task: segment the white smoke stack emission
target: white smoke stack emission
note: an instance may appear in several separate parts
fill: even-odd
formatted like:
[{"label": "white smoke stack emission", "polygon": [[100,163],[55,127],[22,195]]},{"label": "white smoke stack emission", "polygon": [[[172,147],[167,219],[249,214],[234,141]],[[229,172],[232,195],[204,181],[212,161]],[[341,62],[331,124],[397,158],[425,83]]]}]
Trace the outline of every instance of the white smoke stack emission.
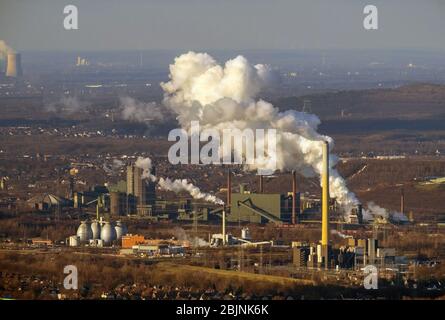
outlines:
[{"label": "white smoke stack emission", "polygon": [[[281,112],[270,103],[260,99],[256,99],[257,95],[271,78],[271,69],[264,65],[250,65],[246,58],[239,56],[220,66],[209,54],[189,52],[176,58],[174,64],[170,65],[170,81],[160,84],[164,90],[164,104],[176,113],[178,121],[185,130],[189,130],[191,121],[199,121],[202,129],[217,129],[221,135],[224,128],[245,129],[277,129],[276,165],[278,170],[296,170],[307,177],[320,176],[322,168],[322,147],[323,141],[328,141],[332,149],[333,143],[332,138],[322,135],[317,132],[320,121],[316,115],[299,112],[292,110]],[[347,214],[358,201],[356,196],[348,190],[345,181],[334,167],[337,161],[335,155],[330,155],[330,195],[336,198]],[[246,166],[247,170],[276,170],[264,162]],[[244,150],[234,150],[239,154],[243,154]]]}]

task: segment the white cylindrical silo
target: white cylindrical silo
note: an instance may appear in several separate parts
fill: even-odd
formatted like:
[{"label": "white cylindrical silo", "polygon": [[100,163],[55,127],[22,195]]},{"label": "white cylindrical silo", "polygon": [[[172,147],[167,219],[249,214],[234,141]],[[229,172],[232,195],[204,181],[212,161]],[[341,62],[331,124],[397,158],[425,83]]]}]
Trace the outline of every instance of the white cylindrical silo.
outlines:
[{"label": "white cylindrical silo", "polygon": [[116,224],[115,228],[116,232],[116,237],[118,240],[122,238],[122,236],[127,234],[128,232],[127,228],[121,221],[117,221]]},{"label": "white cylindrical silo", "polygon": [[245,240],[249,240],[251,239],[250,232],[248,228],[243,228],[241,232],[241,238]]},{"label": "white cylindrical silo", "polygon": [[98,221],[93,221],[91,225],[92,233],[92,239],[100,239],[101,233],[101,226]]},{"label": "white cylindrical silo", "polygon": [[116,231],[113,225],[109,222],[104,222],[106,223],[102,226],[101,233],[101,238],[103,241],[105,245],[110,245],[115,241],[117,237],[116,235]]},{"label": "white cylindrical silo", "polygon": [[74,247],[79,246],[80,244],[80,240],[78,236],[76,235],[74,235],[69,237],[69,246]]},{"label": "white cylindrical silo", "polygon": [[88,242],[93,236],[92,230],[90,224],[86,221],[82,221],[80,226],[78,228],[76,233],[82,243]]}]

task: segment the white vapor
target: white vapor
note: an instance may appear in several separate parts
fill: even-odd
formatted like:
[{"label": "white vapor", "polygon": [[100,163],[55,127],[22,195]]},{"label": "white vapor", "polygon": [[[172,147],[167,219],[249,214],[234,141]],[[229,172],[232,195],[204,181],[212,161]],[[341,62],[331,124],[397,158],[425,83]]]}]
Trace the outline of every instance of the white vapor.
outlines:
[{"label": "white vapor", "polygon": [[403,213],[394,211],[395,212],[390,212],[386,209],[379,206],[373,202],[372,201],[367,203],[367,209],[363,209],[363,218],[365,221],[369,221],[375,219],[373,218],[379,217],[385,219],[390,220],[397,223],[400,222],[406,222],[409,220],[408,219]]},{"label": "white vapor", "polygon": [[135,122],[145,122],[155,120],[163,120],[164,116],[160,107],[154,102],[144,103],[136,100],[130,97],[120,97],[121,109],[121,114],[123,119]]},{"label": "white vapor", "polygon": [[143,179],[150,178],[153,182],[156,178],[151,174],[152,165],[152,162],[150,158],[149,157],[145,158],[141,157],[138,157],[135,163],[135,166],[142,169],[143,170],[142,177]]},{"label": "white vapor", "polygon": [[86,110],[86,108],[90,105],[89,103],[84,101],[80,101],[77,96],[64,96],[57,102],[53,102],[46,106],[46,111],[51,112],[70,114],[76,113],[77,112]]},{"label": "white vapor", "polygon": [[174,227],[173,233],[177,240],[184,241],[189,241],[193,247],[200,247],[209,246],[209,243],[203,239],[199,237],[195,236],[193,237],[189,237],[186,233],[184,229],[176,227],[175,229]]},{"label": "white vapor", "polygon": [[135,163],[135,166],[143,169],[142,178],[147,178],[154,182],[157,182],[157,185],[162,189],[166,191],[171,191],[176,193],[183,192],[183,191],[188,193],[195,199],[204,200],[215,204],[222,205],[225,203],[222,200],[211,194],[207,193],[201,191],[199,187],[195,186],[186,179],[178,179],[172,180],[169,178],[157,177],[151,173],[152,166],[152,162],[150,158],[138,157]]},{"label": "white vapor", "polygon": [[[332,138],[322,135],[317,132],[320,121],[316,115],[299,112],[293,110],[281,112],[270,103],[256,98],[261,89],[266,86],[271,78],[270,68],[264,65],[251,65],[244,57],[240,56],[226,62],[224,66],[218,64],[209,54],[189,52],[176,58],[174,64],[170,65],[170,81],[161,84],[164,91],[164,104],[176,113],[178,121],[185,130],[189,129],[191,121],[199,121],[202,130],[209,129],[217,129],[222,136],[222,129],[276,129],[277,136],[276,157],[277,161],[274,167],[268,167],[272,163],[265,162],[246,165],[247,170],[296,170],[307,177],[320,176],[322,169],[322,147],[323,141],[329,141],[331,150],[333,146]],[[347,214],[358,201],[355,195],[349,191],[344,180],[335,168],[337,157],[330,155],[330,194],[337,199]],[[234,152],[243,155],[244,150],[234,150]]]},{"label": "white vapor", "polygon": [[178,179],[172,180],[168,178],[164,178],[160,177],[158,181],[158,185],[164,190],[168,191],[172,191],[176,193],[183,191],[187,192],[195,199],[201,199],[213,203],[220,205],[222,205],[225,203],[220,199],[215,196],[207,193],[202,192],[199,188],[195,186],[186,179]]}]

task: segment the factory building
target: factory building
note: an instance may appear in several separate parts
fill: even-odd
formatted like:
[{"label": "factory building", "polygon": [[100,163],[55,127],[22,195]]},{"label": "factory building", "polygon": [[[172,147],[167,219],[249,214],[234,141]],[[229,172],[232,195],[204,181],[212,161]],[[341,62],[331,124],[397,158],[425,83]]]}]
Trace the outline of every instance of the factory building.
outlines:
[{"label": "factory building", "polygon": [[[328,262],[327,268],[354,269],[358,269],[367,265],[386,266],[394,264],[396,256],[394,248],[379,248],[377,239],[370,238],[368,239],[356,239],[350,238],[346,245],[335,248],[329,248],[327,260]],[[311,244],[299,242],[292,242],[293,266],[300,268],[326,268],[323,247],[321,244]]]},{"label": "factory building", "polygon": [[136,235],[128,234],[122,237],[122,248],[120,251],[121,254],[132,254],[152,256],[169,255],[173,255],[182,254],[185,252],[185,248],[190,247],[190,242],[170,239],[171,240],[157,239],[146,239],[141,235]]},{"label": "factory building", "polygon": [[309,253],[309,247],[294,247],[292,248],[293,252],[293,262],[294,266],[299,267],[306,267],[308,261]]},{"label": "factory building", "polygon": [[278,223],[285,222],[291,222],[292,210],[292,198],[284,194],[248,193],[241,187],[240,193],[231,193],[231,210],[227,217],[227,222],[234,222],[265,223],[270,221]]},{"label": "factory building", "polygon": [[125,193],[119,192],[110,192],[110,216],[112,217],[125,215],[127,210],[127,206],[126,203],[127,199],[127,195]]},{"label": "factory building", "polygon": [[91,223],[85,220],[86,221],[82,221],[77,230],[76,235],[71,236],[66,240],[66,244],[73,247],[82,245],[86,245],[98,247],[111,246],[120,242],[123,237],[127,234],[127,230],[126,226],[119,221],[112,223],[108,221],[94,221]]},{"label": "factory building", "polygon": [[81,192],[74,192],[73,197],[74,207],[77,208],[85,207],[98,202],[98,198],[101,197],[104,203],[104,206],[108,208],[109,206],[109,201],[108,197],[109,196],[105,197],[109,192],[107,188],[103,186],[97,185],[98,186],[91,187],[90,190],[85,191]]},{"label": "factory building", "polygon": [[136,235],[129,234],[122,236],[122,247],[123,249],[127,249],[131,248],[136,245],[142,244],[146,241],[145,240],[144,236],[140,235]]},{"label": "factory building", "polygon": [[68,199],[63,198],[53,194],[46,193],[44,194],[35,196],[27,200],[27,205],[33,209],[42,212],[46,212],[48,213],[54,211],[60,214],[63,207],[67,207],[72,205],[72,202]]},{"label": "factory building", "polygon": [[129,214],[137,214],[140,216],[151,216],[155,213],[156,195],[156,187],[155,183],[146,178],[143,177],[143,169],[139,168],[134,165],[127,166],[127,186],[128,206],[127,204]]}]

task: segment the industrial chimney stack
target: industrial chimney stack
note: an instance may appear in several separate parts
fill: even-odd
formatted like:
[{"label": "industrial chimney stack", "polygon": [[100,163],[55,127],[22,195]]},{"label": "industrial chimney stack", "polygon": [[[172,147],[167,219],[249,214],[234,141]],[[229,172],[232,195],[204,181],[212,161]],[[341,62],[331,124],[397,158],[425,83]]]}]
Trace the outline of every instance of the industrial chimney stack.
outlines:
[{"label": "industrial chimney stack", "polygon": [[329,143],[326,141],[324,141],[323,146],[323,156],[322,179],[322,237],[321,241],[322,251],[322,255],[324,259],[324,264],[327,269],[329,261]]},{"label": "industrial chimney stack", "polygon": [[7,61],[6,76],[13,77],[18,77],[22,75],[21,59],[21,55],[17,53],[8,53],[7,57]]},{"label": "industrial chimney stack", "polygon": [[292,172],[292,224],[296,224],[297,222],[296,212],[297,210],[297,203],[296,199],[297,191],[296,172],[294,169]]},{"label": "industrial chimney stack", "polygon": [[230,211],[231,201],[232,186],[231,179],[231,174],[232,176],[230,169],[228,169],[227,172],[227,198],[226,205],[228,210]]}]

